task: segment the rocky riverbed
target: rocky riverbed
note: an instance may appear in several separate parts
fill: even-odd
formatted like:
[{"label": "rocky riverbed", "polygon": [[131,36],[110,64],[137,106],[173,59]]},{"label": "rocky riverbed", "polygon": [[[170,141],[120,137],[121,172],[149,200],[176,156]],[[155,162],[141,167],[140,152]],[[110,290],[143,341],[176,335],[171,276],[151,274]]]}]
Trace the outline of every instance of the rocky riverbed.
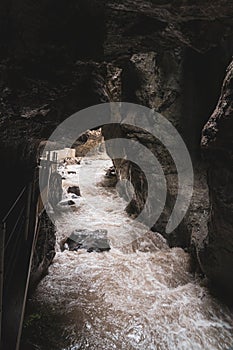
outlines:
[{"label": "rocky riverbed", "polygon": [[[233,315],[230,309],[212,296],[204,285],[204,281],[190,272],[190,255],[180,248],[170,248],[163,237],[157,233],[152,233],[139,225],[123,211],[127,204],[118,194],[115,188],[103,186],[105,171],[112,165],[111,160],[104,157],[104,159],[84,158],[80,165],[67,166],[77,174],[71,174],[62,182],[66,192],[67,185],[80,186],[83,199],[68,211],[61,212],[56,218],[57,240],[56,256],[47,276],[40,283],[34,295],[29,301],[23,336],[24,342],[22,349],[59,350],[75,350],[79,349],[102,350],[116,349],[139,350],[151,349],[172,350],[227,350],[233,345]],[[84,248],[76,251],[60,250],[60,242],[77,229],[88,230],[105,230],[112,250],[104,252],[87,252]]]}]

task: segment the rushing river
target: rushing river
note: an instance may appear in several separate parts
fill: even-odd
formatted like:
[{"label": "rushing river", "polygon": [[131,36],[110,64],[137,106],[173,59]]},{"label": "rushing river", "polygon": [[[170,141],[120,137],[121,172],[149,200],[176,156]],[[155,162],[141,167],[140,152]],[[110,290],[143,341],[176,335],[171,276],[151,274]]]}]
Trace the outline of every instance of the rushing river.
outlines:
[{"label": "rushing river", "polygon": [[89,253],[84,250],[61,252],[58,243],[56,256],[47,276],[40,283],[33,297],[29,302],[24,331],[24,336],[33,349],[50,350],[110,350],[114,349],[121,350],[224,350],[233,349],[233,316],[230,310],[209,294],[208,290],[190,272],[189,255],[179,248],[170,249],[163,238],[159,235],[144,232],[142,237],[143,228],[132,219],[127,216],[124,210],[126,204],[114,188],[100,185],[106,169],[111,165],[111,161],[105,157],[97,159],[85,158],[80,165],[68,166],[78,174],[70,174],[64,182],[64,187],[80,184],[82,197],[71,211],[64,212],[56,219],[57,243],[75,229],[107,229],[111,247],[109,252]]}]

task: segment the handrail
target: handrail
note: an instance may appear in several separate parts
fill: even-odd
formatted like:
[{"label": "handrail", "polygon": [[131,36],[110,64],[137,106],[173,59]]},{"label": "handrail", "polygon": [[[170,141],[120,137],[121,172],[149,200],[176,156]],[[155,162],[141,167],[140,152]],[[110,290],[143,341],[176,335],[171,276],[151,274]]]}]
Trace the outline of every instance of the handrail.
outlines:
[{"label": "handrail", "polygon": [[21,191],[19,195],[9,210],[5,216],[2,220],[2,224],[3,223],[7,220],[8,217],[11,213],[15,207],[18,202],[19,201],[26,190],[27,186],[25,186]]},{"label": "handrail", "polygon": [[[20,320],[17,319],[17,338],[11,342],[17,341],[15,345],[17,350],[19,349],[26,299],[28,288],[31,269],[35,243],[37,239],[40,218],[45,208],[36,209],[38,202],[38,197],[42,195],[42,191],[39,187],[38,183],[39,179],[38,169],[36,167],[33,180],[21,189],[16,199],[11,206],[4,218],[0,220],[0,252],[3,254],[0,254],[0,343],[2,344],[3,335],[1,334],[2,320],[8,317],[6,311],[8,310],[2,310],[2,299],[4,286],[10,290],[12,287],[13,273],[19,270],[17,267],[17,262],[22,260],[25,272],[26,281],[22,287],[21,285],[23,299],[19,306],[20,314]],[[48,170],[48,178],[44,176],[46,183],[44,190],[45,192],[47,190],[50,173],[57,163],[54,155],[54,160],[41,160],[40,166],[45,174],[46,175]],[[23,238],[25,242],[25,251],[26,257],[22,259],[22,254],[19,255],[14,253],[18,247],[18,243],[23,244]],[[12,245],[13,252],[9,248],[10,243],[15,236],[15,240]],[[4,259],[8,259],[6,265]],[[33,222],[35,222],[35,226],[32,227]],[[24,231],[24,236],[20,233]]]},{"label": "handrail", "polygon": [[[7,213],[2,220],[2,222],[5,222],[15,207],[18,202],[21,198],[25,191],[27,187],[28,186],[24,186],[24,187],[19,194],[17,198]],[[41,164],[42,163],[51,164],[57,164],[57,161],[42,159],[40,159]]]},{"label": "handrail", "polygon": [[37,230],[39,226],[39,221],[38,221],[34,229],[32,245],[32,248],[29,261],[29,268],[28,270],[26,283],[24,296],[22,310],[18,333],[16,346],[16,350],[19,350],[20,346],[21,337],[23,325],[24,316],[25,312],[26,303],[30,277],[32,265],[33,257],[34,250],[37,238]]},{"label": "handrail", "polygon": [[24,209],[25,211],[25,205],[21,210],[16,222],[10,234],[8,239],[5,243],[5,250],[6,250],[12,238],[16,228],[19,222],[23,215]]}]

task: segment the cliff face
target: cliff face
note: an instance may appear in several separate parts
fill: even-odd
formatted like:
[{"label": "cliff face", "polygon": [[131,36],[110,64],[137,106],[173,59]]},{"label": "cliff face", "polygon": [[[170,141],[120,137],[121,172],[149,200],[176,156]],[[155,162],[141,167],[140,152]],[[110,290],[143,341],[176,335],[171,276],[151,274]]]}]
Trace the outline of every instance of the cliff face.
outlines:
[{"label": "cliff face", "polygon": [[215,110],[204,127],[202,134],[202,146],[205,152],[205,156],[208,160],[210,164],[208,175],[208,182],[210,194],[211,208],[211,214],[208,226],[208,234],[203,243],[202,247],[198,252],[203,270],[213,281],[221,287],[229,289],[233,292],[233,283],[231,278],[233,267],[233,256],[232,252],[233,242],[232,193],[233,193],[232,172],[232,159],[233,145],[232,141],[233,115],[233,63],[232,61],[227,70],[219,100]]},{"label": "cliff face", "polygon": [[[2,1],[0,7],[0,45],[2,54],[0,67],[1,117],[0,131],[1,139],[0,159],[6,170],[5,182],[12,191],[6,191],[6,202],[14,196],[15,189],[28,179],[36,162],[37,150],[40,141],[45,140],[59,123],[73,113],[81,109],[98,103],[110,101],[122,101],[133,102],[153,108],[170,120],[184,138],[192,157],[195,175],[194,195],[189,211],[180,226],[167,237],[171,245],[178,245],[190,248],[201,269],[215,282],[229,287],[230,267],[233,259],[231,214],[231,144],[232,134],[230,126],[231,102],[231,65],[228,72],[217,108],[208,122],[219,98],[226,68],[230,62],[233,51],[233,4],[225,0],[214,1],[162,1],[158,0],[150,1],[129,0],[125,1],[82,0],[56,3],[52,0],[30,3],[24,0],[10,2]],[[149,136],[129,128],[114,128],[104,127],[104,137],[109,138],[116,135],[138,140],[148,147],[160,160],[165,171],[168,187],[167,203],[163,213],[154,228],[163,234],[177,195],[177,181],[173,162],[164,148]],[[146,188],[143,177],[134,166],[126,161],[118,161],[115,165],[125,177],[132,179],[136,192],[134,200],[127,208],[130,213],[140,211],[145,200]],[[204,161],[200,144],[202,128],[205,124],[202,142],[206,149]],[[25,174],[25,168],[28,175],[13,176],[18,168]]]}]

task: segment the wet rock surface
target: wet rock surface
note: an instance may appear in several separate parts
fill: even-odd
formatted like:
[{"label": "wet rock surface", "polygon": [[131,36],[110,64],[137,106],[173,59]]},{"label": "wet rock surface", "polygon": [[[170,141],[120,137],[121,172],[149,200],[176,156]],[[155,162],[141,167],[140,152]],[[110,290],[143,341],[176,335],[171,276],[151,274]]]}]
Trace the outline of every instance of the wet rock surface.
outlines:
[{"label": "wet rock surface", "polygon": [[233,199],[232,195],[233,191],[233,173],[232,169],[233,155],[233,97],[233,63],[232,61],[227,70],[218,104],[203,130],[202,137],[202,146],[205,152],[205,156],[209,163],[208,178],[208,182],[210,193],[211,208],[210,217],[208,224],[208,233],[205,238],[202,246],[198,250],[198,254],[203,271],[205,272],[219,289],[227,291],[232,295],[233,289],[233,282],[232,278],[233,268],[233,221],[232,217],[233,203]]},{"label": "wet rock surface", "polygon": [[76,195],[77,196],[81,196],[81,194],[79,186],[69,186],[67,190],[67,193],[72,193]]},{"label": "wet rock surface", "polygon": [[[212,114],[218,100],[224,75],[233,53],[233,4],[227,0],[209,1],[140,1],[136,0],[116,1],[97,0],[62,2],[56,6],[49,0],[40,3],[30,4],[24,1],[2,2],[0,6],[0,46],[2,55],[0,63],[0,90],[1,94],[0,109],[0,154],[1,166],[5,169],[3,194],[10,202],[16,192],[28,181],[37,163],[39,143],[47,139],[60,122],[79,110],[101,102],[114,101],[126,101],[138,103],[153,108],[170,120],[184,138],[192,157],[195,175],[194,195],[188,214],[178,228],[168,236],[165,232],[165,227],[173,207],[177,192],[177,181],[172,160],[162,146],[143,132],[122,128],[102,128],[106,139],[116,136],[134,139],[146,145],[162,162],[168,185],[167,203],[163,213],[153,229],[166,236],[172,246],[190,247],[197,262],[208,277],[228,287],[232,263],[232,224],[231,220],[232,136],[232,65],[229,68],[217,109]],[[128,207],[128,213],[140,212],[145,202],[146,188],[143,176],[127,159],[126,153],[126,159],[114,162],[116,172],[133,181],[136,196]],[[202,144],[206,152],[204,162],[200,145],[202,128],[212,113],[211,117],[203,132]],[[90,136],[84,132],[77,145],[85,144]]]},{"label": "wet rock surface", "polygon": [[63,200],[59,202],[58,205],[61,206],[70,206],[75,204],[76,203],[72,200]]},{"label": "wet rock surface", "polygon": [[94,252],[92,251],[99,252],[108,251],[111,249],[109,243],[107,236],[107,230],[96,230],[92,231],[84,229],[82,230],[76,230],[67,238],[66,238],[60,242],[60,246],[62,251],[66,250],[64,249],[68,249],[71,251],[76,251],[80,249],[84,249],[88,252]]},{"label": "wet rock surface", "polygon": [[106,172],[105,177],[109,178],[114,177],[116,177],[116,168],[115,170],[114,166],[110,167]]}]

